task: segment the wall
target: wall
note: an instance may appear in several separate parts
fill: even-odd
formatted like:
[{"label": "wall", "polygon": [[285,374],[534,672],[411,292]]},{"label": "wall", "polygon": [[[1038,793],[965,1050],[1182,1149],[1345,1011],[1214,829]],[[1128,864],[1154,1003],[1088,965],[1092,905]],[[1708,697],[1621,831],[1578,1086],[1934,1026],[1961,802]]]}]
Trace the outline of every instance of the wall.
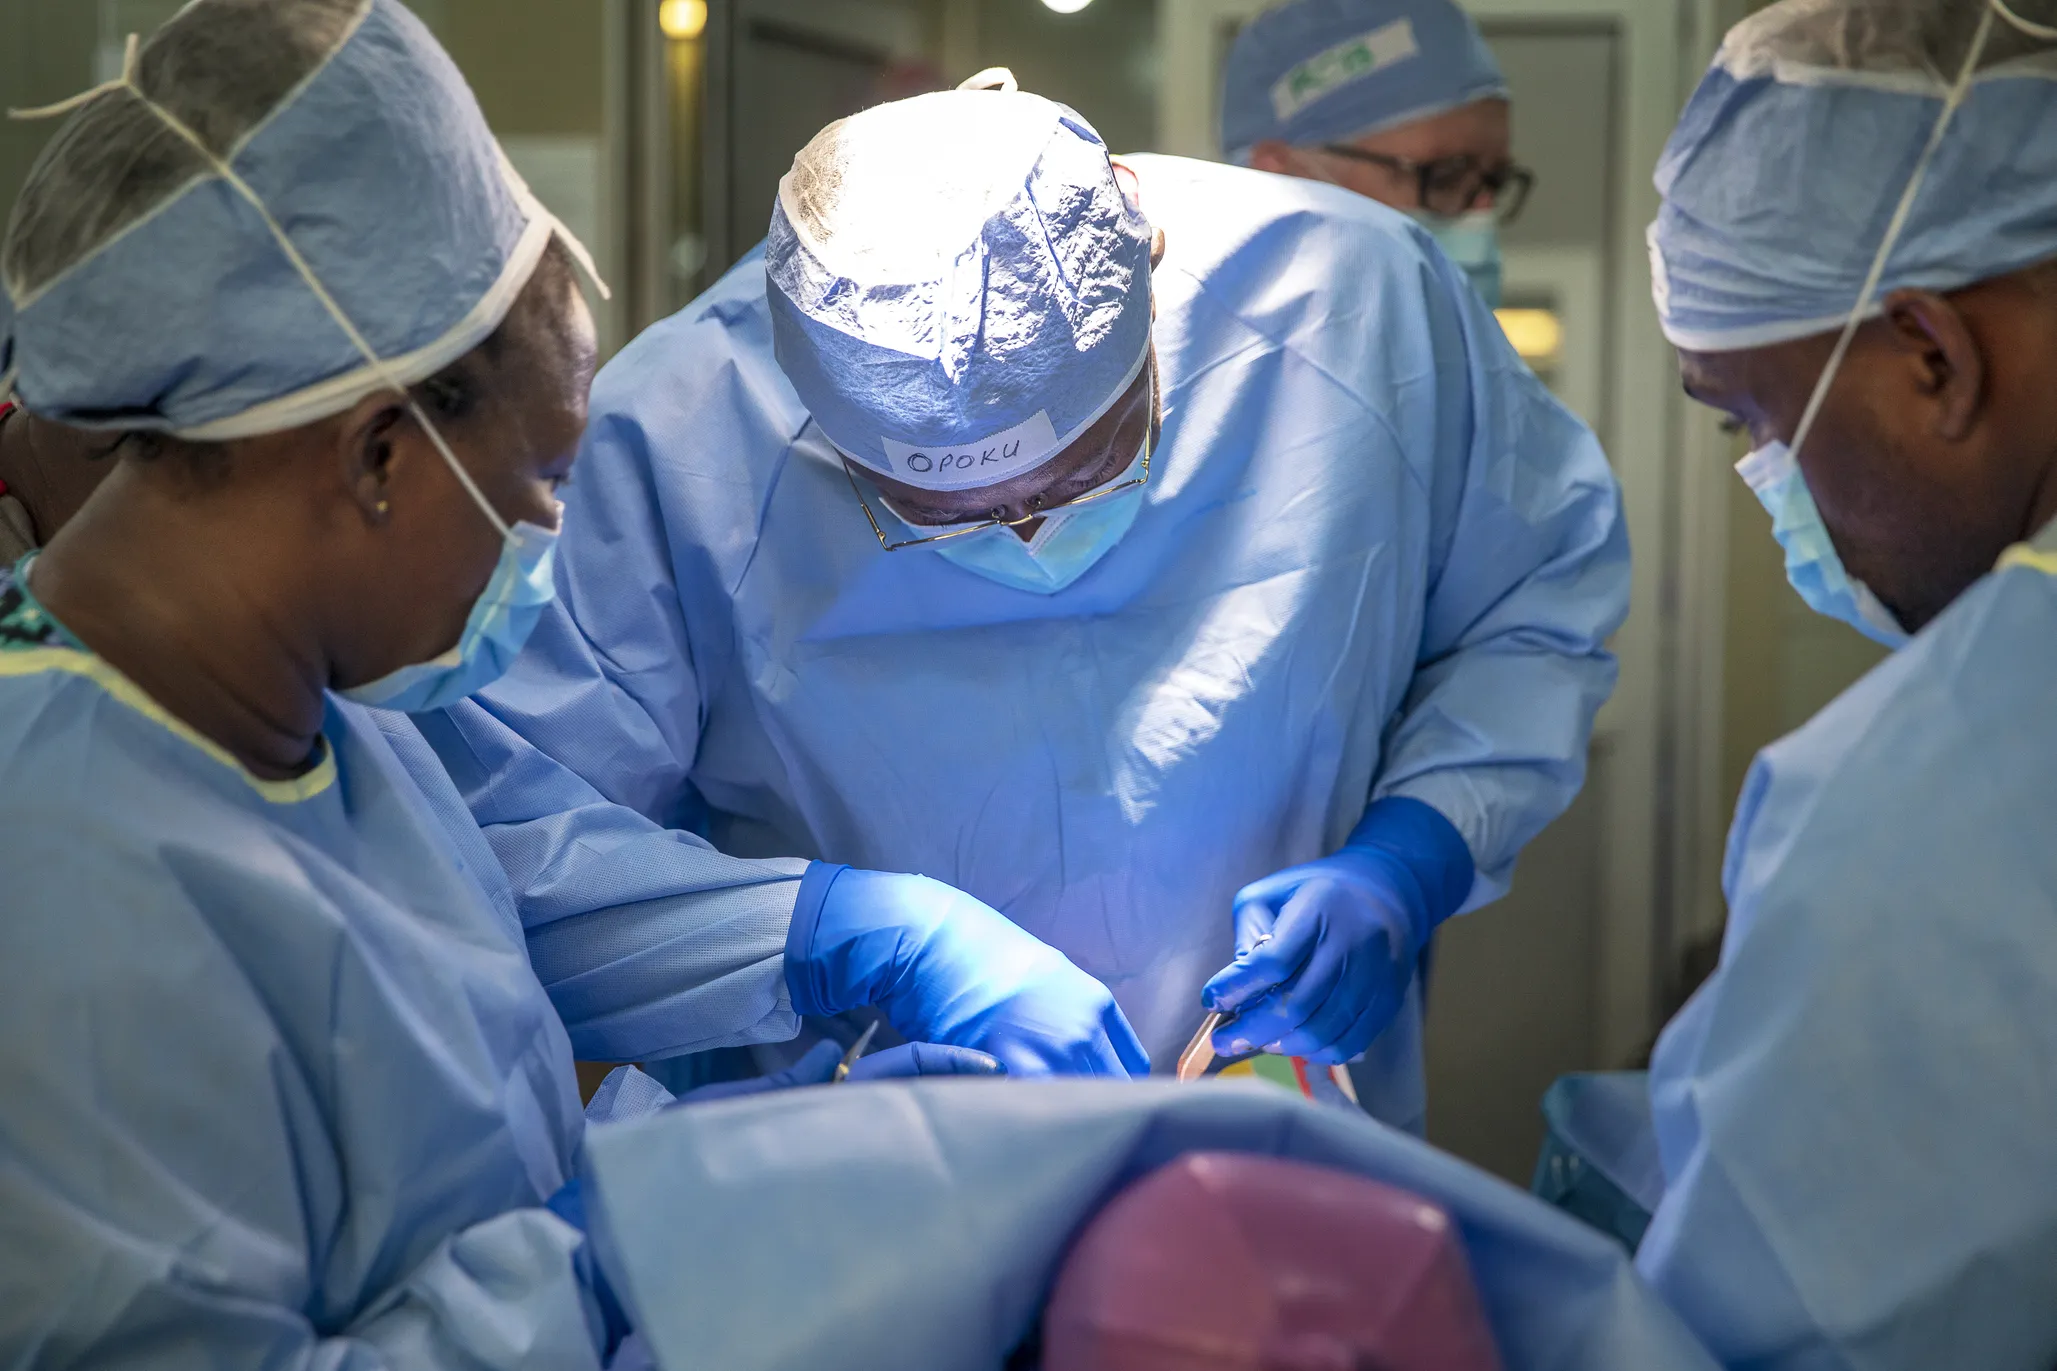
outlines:
[{"label": "wall", "polygon": [[[1036,0],[979,0],[975,8],[980,65],[1004,65],[1013,68],[1023,88],[1068,104],[1085,116],[1115,151],[1147,151],[1156,143],[1157,59],[1157,0],[1096,0],[1083,11],[1068,16],[1054,13]],[[970,72],[951,74],[958,80]]]},{"label": "wall", "polygon": [[[1608,830],[1610,791],[1620,785],[1618,732],[1604,723],[1595,736],[1585,789],[1566,813],[1524,850],[1508,897],[1445,926],[1438,936],[1427,1040],[1430,1141],[1518,1183],[1527,1183],[1543,1134],[1537,1102],[1550,1082],[1566,1072],[1625,1064],[1603,1046],[1601,978],[1606,931],[1606,853],[1621,836]],[[1547,304],[1566,324],[1566,353],[1593,384],[1567,387],[1571,367],[1554,367],[1560,395],[1607,437],[1609,376],[1605,286],[1615,251],[1614,210],[1619,168],[1609,150],[1621,100],[1620,39],[1609,24],[1568,19],[1488,18],[1483,29],[1513,95],[1515,157],[1536,172],[1536,189],[1518,219],[1504,230],[1509,304]]]},{"label": "wall", "polygon": [[[0,0],[0,67],[0,107],[25,108],[61,101],[94,83],[94,51],[100,22],[98,4],[45,0]],[[0,120],[0,206],[10,210],[38,152],[59,122]]]},{"label": "wall", "polygon": [[[622,265],[617,248],[620,188],[608,142],[608,70],[604,0],[407,0],[436,33],[467,78],[493,131],[531,188],[591,250],[603,278],[618,278]],[[588,289],[606,356],[626,341],[625,300],[609,305]]]},{"label": "wall", "polygon": [[492,127],[502,138],[526,136],[602,136],[605,124],[605,74],[600,0],[444,0],[419,6],[468,78]]}]

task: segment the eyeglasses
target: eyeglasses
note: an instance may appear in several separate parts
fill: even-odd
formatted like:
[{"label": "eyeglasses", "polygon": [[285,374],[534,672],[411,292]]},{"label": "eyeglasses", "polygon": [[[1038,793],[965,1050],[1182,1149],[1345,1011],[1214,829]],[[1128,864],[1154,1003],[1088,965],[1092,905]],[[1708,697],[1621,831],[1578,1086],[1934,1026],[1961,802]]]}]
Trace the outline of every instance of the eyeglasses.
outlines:
[{"label": "eyeglasses", "polygon": [[1468,154],[1422,162],[1369,151],[1344,144],[1327,144],[1321,149],[1331,155],[1379,166],[1417,180],[1419,207],[1430,212],[1453,217],[1470,212],[1483,195],[1492,197],[1492,210],[1500,224],[1511,223],[1522,211],[1536,180],[1533,171],[1512,162],[1489,169]]},{"label": "eyeglasses", "polygon": [[1134,478],[1098,488],[1054,505],[1044,506],[1040,495],[1031,499],[1029,512],[1016,519],[993,517],[941,534],[895,542],[889,541],[858,485],[847,458],[843,462],[845,473],[873,531],[883,549],[888,552],[963,537],[997,527],[1014,528],[1059,512],[1093,503],[1130,489],[1147,485],[1154,446],[1154,435],[1146,435],[1140,474]]}]

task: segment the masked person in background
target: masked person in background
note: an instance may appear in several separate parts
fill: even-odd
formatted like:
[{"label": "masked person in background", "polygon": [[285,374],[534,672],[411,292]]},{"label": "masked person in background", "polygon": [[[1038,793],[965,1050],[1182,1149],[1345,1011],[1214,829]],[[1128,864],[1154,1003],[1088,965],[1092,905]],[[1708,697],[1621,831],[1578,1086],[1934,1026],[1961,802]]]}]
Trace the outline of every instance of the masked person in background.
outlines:
[{"label": "masked person in background", "polygon": [[1226,63],[1220,144],[1230,160],[1256,169],[1338,184],[1420,221],[1491,308],[1499,307],[1502,281],[1498,228],[1518,215],[1533,185],[1533,174],[1512,162],[1508,89],[1473,20],[1450,0],[1285,0],[1253,18],[1238,34]]},{"label": "masked person in background", "polygon": [[[1436,923],[1503,891],[1517,853],[1577,792],[1592,721],[1616,674],[1604,642],[1626,613],[1629,566],[1617,488],[1594,438],[1523,369],[1476,296],[1416,225],[1338,189],[1175,158],[1135,158],[1120,169],[1078,113],[1010,88],[946,91],[871,109],[820,132],[783,180],[766,245],[603,370],[559,566],[564,593],[515,671],[431,733],[505,861],[545,866],[584,839],[559,817],[596,791],[634,816],[580,810],[580,823],[701,822],[723,850],[854,864],[852,904],[798,905],[788,946],[848,945],[850,966],[892,952],[858,917],[878,871],[919,871],[1006,915],[1107,984],[1166,1070],[1211,1003],[1241,1016],[1218,1040],[1344,1062],[1368,1051],[1359,1096],[1390,1123],[1422,1124],[1418,952]],[[827,983],[795,1001],[815,1014],[853,1007]]]},{"label": "masked person in background", "polygon": [[1724,869],[1729,920],[1720,967],[1659,1040],[1651,1092],[1666,1189],[1637,1257],[1640,1270],[1727,1366],[1768,1370],[2052,1367],[2057,1354],[2057,847],[2050,840],[2057,734],[2049,687],[2057,672],[2057,375],[2057,7],[1947,0],[1786,0],[1735,27],[1685,111],[1657,171],[1664,202],[1651,234],[1657,306],[1690,394],[1743,424],[1757,448],[1739,468],[1770,511],[1793,584],[1811,605],[1900,649],[1804,727],[1761,753],[1743,786]]},{"label": "masked person in background", "polygon": [[[0,249],[0,368],[35,416],[0,422],[9,472],[37,466],[15,444],[55,437],[81,463],[85,425],[116,451],[99,485],[73,471],[23,489],[26,528],[50,542],[0,575],[0,1361],[12,1366],[596,1368],[625,1329],[580,1224],[581,1116],[565,1022],[532,964],[508,884],[435,757],[395,707],[443,705],[502,671],[551,595],[558,503],[583,424],[596,346],[567,235],[508,170],[461,78],[416,19],[395,0],[196,0],[76,108],[33,169]],[[616,914],[608,931],[660,955],[692,911],[692,893]],[[996,1062],[971,1051],[916,1043],[852,1074],[993,1073]],[[665,1102],[648,1079],[620,1074],[610,1104]]]}]

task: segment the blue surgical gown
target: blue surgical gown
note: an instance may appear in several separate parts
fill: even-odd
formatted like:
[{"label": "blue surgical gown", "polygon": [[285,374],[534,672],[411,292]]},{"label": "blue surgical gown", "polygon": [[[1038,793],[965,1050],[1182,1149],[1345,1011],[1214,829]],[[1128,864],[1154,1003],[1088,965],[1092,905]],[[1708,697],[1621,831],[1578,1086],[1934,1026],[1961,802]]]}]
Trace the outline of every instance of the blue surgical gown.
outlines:
[{"label": "blue surgical gown", "polygon": [[1636,1260],[1643,1273],[1726,1365],[1761,1371],[1907,1371],[1941,1367],[2044,1371],[2057,1364],[2057,862],[2051,778],[2057,777],[2057,577],[2046,561],[1997,571],[1798,732],[1763,751],[1746,780],[1725,863],[1730,919],[1720,968],[1666,1031],[1653,1058],[1652,1099],[1666,1190]]},{"label": "blue surgical gown", "polygon": [[[561,599],[510,676],[449,716],[437,747],[462,745],[460,785],[510,868],[548,864],[612,818],[578,798],[593,792],[663,826],[702,824],[718,849],[743,856],[794,856],[932,875],[988,901],[1110,986],[1159,1066],[1168,1067],[1200,1022],[1199,986],[1233,955],[1230,902],[1243,883],[1337,848],[1374,797],[1408,795],[1437,807],[1467,840],[1480,872],[1474,904],[1502,890],[1519,849],[1565,807],[1581,783],[1591,722],[1616,677],[1605,641],[1626,613],[1630,567],[1617,486],[1592,435],[1525,370],[1459,272],[1404,217],[1334,187],[1182,159],[1137,157],[1144,211],[1167,232],[1154,331],[1165,426],[1133,530],[1073,586],[1049,597],[998,586],[925,550],[882,551],[831,448],[774,362],[761,258],[753,254],[686,310],[646,332],[601,372],[559,553]],[[1380,1044],[1382,1117],[1417,1124],[1421,1113],[1418,1002]],[[517,735],[558,765],[520,754]]]},{"label": "blue surgical gown", "polygon": [[[1260,1083],[929,1081],[781,1092],[667,1113],[592,1134],[588,1209],[641,1333],[665,1365],[733,1371],[998,1371],[1035,1322],[1073,1236],[1123,1184],[1186,1151],[1234,1149],[1339,1168],[1409,1190],[1442,1206],[1455,1223],[1508,1371],[1715,1371],[1713,1360],[1634,1274],[1626,1251],[1576,1220],[1403,1133]],[[711,1228],[731,1235],[718,1249],[698,1239]]]},{"label": "blue surgical gown", "polygon": [[319,766],[295,782],[262,782],[168,716],[102,659],[71,646],[0,569],[0,1166],[0,1362],[10,1366],[553,1368],[598,1367],[602,1334],[580,1233],[541,1206],[571,1174],[583,1133],[569,1045],[506,899],[487,894],[492,855],[474,829],[469,860],[436,823],[434,807],[462,814],[456,793],[405,719],[332,704]]}]

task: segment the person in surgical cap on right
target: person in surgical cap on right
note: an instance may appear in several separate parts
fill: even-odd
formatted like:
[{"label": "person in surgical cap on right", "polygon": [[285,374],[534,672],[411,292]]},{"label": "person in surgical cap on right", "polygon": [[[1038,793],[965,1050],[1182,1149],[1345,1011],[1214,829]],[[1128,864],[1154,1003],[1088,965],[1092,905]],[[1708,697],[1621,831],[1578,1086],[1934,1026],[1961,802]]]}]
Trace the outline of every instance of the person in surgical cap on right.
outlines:
[{"label": "person in surgical cap on right", "polygon": [[1799,731],[1763,751],[1744,784],[1725,863],[1729,921],[1720,967],[1659,1040],[1650,1090],[1666,1187],[1637,1257],[1641,1272],[1727,1366],[1774,1371],[2048,1368],[2057,1363],[2057,853],[2050,834],[2057,748],[2057,290],[2057,5],[1940,0],[1785,0],[1731,30],[1658,165],[1663,206],[1650,235],[1657,307],[1690,395],[1740,422],[1756,447],[1738,468],[1769,510],[1793,585],[1808,602],[1898,650]]},{"label": "person in surgical cap on right", "polygon": [[1502,270],[1497,230],[1518,215],[1533,184],[1533,174],[1512,162],[1508,88],[1474,21],[1451,0],[1285,0],[1253,18],[1239,33],[1227,60],[1221,106],[1221,145],[1229,159],[1252,168],[1338,184],[1417,219],[1492,308],[1500,304]]}]

